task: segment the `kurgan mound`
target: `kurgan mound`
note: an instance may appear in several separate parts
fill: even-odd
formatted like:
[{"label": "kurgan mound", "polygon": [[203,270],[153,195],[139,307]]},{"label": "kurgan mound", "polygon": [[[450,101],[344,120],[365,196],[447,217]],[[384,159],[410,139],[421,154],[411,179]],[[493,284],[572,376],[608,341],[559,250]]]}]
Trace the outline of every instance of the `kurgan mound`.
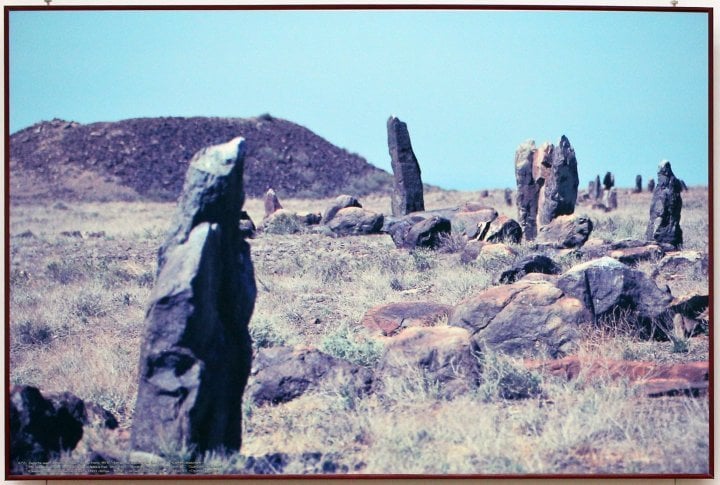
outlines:
[{"label": "kurgan mound", "polygon": [[204,117],[182,118],[177,117],[145,118],[87,124],[57,120],[42,122],[17,132],[10,136],[10,154],[13,177],[11,192],[12,198],[46,196],[76,199],[97,200],[140,197],[152,200],[175,200],[180,193],[189,161],[196,152],[205,147],[222,143],[237,136],[245,137],[247,145],[244,186],[249,197],[260,197],[271,187],[282,197],[327,197],[342,193],[360,195],[391,190],[392,175],[371,165],[362,157],[335,146],[306,128],[294,123],[267,115],[255,118],[210,118]]}]

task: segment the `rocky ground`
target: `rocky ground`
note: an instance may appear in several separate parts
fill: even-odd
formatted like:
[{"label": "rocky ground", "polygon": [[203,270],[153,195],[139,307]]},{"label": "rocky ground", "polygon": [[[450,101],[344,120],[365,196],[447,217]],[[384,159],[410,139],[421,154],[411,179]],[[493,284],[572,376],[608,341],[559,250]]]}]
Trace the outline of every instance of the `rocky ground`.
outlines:
[{"label": "rocky ground", "polygon": [[[81,473],[365,473],[564,474],[707,473],[709,451],[707,269],[708,235],[707,188],[693,188],[683,193],[682,224],[685,240],[682,252],[644,242],[651,196],[619,189],[617,210],[592,209],[590,201],[575,208],[594,226],[579,249],[515,242],[508,219],[516,216],[516,208],[506,204],[502,190],[487,194],[437,191],[425,192],[426,209],[465,208],[450,215],[464,231],[485,227],[470,244],[460,231],[436,240],[435,249],[398,249],[429,238],[408,228],[395,237],[379,234],[334,237],[335,233],[375,227],[374,216],[389,213],[390,197],[359,197],[360,207],[338,210],[333,222],[306,227],[312,213],[325,214],[335,199],[280,199],[284,212],[249,240],[259,292],[250,326],[254,349],[253,368],[243,404],[243,445],[240,454],[193,459],[192,451],[168,444],[164,460],[149,462],[129,453],[129,429],[133,420],[143,319],[155,272],[155,259],[174,211],[174,204],[141,202],[13,201],[10,210],[10,384],[38,387],[49,404],[27,387],[17,387],[13,399],[22,409],[44,408],[47,415],[75,415],[83,431],[72,451],[53,450],[18,468],[18,472],[46,474]],[[259,227],[264,217],[263,200],[251,197],[244,208]],[[588,232],[586,223],[574,221],[570,231]],[[83,409],[63,392],[70,392],[85,402]],[[491,218],[482,206],[496,209]]]}]

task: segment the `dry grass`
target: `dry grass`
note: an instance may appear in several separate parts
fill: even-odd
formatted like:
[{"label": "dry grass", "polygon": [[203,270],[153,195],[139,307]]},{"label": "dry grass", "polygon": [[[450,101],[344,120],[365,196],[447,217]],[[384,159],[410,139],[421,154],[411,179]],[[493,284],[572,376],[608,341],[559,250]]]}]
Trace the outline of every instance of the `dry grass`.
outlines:
[{"label": "dry grass", "polygon": [[[702,473],[708,470],[708,400],[680,398],[645,399],[626,382],[584,387],[534,376],[544,394],[524,401],[507,401],[497,395],[497,379],[488,379],[475,393],[447,401],[418,375],[409,375],[388,384],[383,394],[358,399],[339,392],[312,393],[281,406],[257,408],[245,402],[243,454],[330,452],[353,473]],[[100,404],[117,414],[124,429],[131,425],[136,388],[138,357],[145,307],[155,271],[155,254],[171,218],[174,204],[108,203],[23,204],[11,206],[10,367],[11,383],[36,385],[44,392],[69,391]],[[280,345],[311,345],[363,365],[373,366],[383,348],[367,339],[358,323],[367,309],[381,303],[420,300],[452,304],[491,285],[499,272],[531,250],[525,244],[514,246],[519,256],[502,260],[483,257],[471,264],[461,264],[457,252],[398,252],[387,235],[336,239],[318,234],[260,236],[250,242],[260,290],[250,328],[256,348]],[[607,331],[585,327],[579,353],[584,356],[672,362],[708,359],[707,338],[690,339],[688,353],[673,352],[672,342],[646,342],[625,328],[621,319]],[[619,210],[607,214],[581,207],[595,222],[594,236],[610,239],[643,238],[650,196],[619,193]],[[707,190],[695,189],[683,195],[685,203],[682,222],[687,248],[707,251]],[[482,200],[477,193],[432,191],[425,195],[427,209],[447,207],[477,199],[514,218],[516,208],[506,206],[500,189]],[[243,456],[213,457],[206,461],[211,470],[228,473],[242,466]],[[331,200],[280,200],[289,210],[321,212]],[[362,198],[363,207],[387,214],[390,205],[387,196]],[[498,355],[487,361],[505,372],[519,372],[519,363]],[[257,224],[262,220],[262,200],[248,200],[245,207]],[[60,234],[69,231],[99,234],[82,238]],[[568,256],[557,260],[566,268],[578,261]],[[650,273],[656,262],[646,262],[639,268]],[[298,463],[291,463],[285,472],[302,471]],[[70,454],[64,461],[82,458]]]}]

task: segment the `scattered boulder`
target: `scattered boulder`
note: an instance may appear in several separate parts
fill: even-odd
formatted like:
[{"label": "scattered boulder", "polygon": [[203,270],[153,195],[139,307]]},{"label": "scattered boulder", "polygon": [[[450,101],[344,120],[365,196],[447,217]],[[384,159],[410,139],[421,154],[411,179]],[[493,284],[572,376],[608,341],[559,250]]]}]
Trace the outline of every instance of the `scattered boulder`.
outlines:
[{"label": "scattered boulder", "polygon": [[545,281],[521,281],[508,285],[491,287],[459,303],[455,308],[449,319],[449,325],[464,328],[471,332],[473,341],[482,349],[486,348],[513,355],[519,355],[536,351],[545,352],[554,357],[565,355],[572,350],[578,336],[577,325],[591,319],[581,301],[563,294],[561,290],[552,284]]},{"label": "scattered boulder", "polygon": [[243,177],[245,141],[238,137],[225,144],[206,148],[197,153],[191,161],[171,229],[158,254],[158,276],[150,297],[140,355],[138,395],[133,420],[131,447],[136,451],[162,455],[162,443],[168,442],[194,449],[194,453],[239,450],[241,442],[241,400],[251,365],[252,351],[248,323],[254,307],[256,292],[254,273],[248,243],[242,239],[238,224],[244,200]]},{"label": "scattered boulder", "polygon": [[401,378],[415,373],[421,375],[426,386],[438,386],[446,399],[471,390],[478,385],[480,377],[476,352],[467,330],[454,327],[411,327],[391,339],[378,366],[378,375],[385,384],[388,378]]},{"label": "scattered boulder", "polygon": [[355,207],[362,208],[362,206],[356,198],[349,195],[341,195],[336,198],[328,208],[323,212],[322,217],[320,222],[323,224],[327,224],[340,210],[350,207]]},{"label": "scattered boulder", "polygon": [[413,250],[418,248],[433,249],[437,249],[442,243],[444,237],[450,236],[452,227],[449,219],[436,215],[430,215],[430,213],[420,213],[409,215],[393,223],[390,227],[385,229],[391,236],[397,248]]},{"label": "scattered boulder", "polygon": [[423,187],[420,168],[412,148],[409,134],[406,123],[391,115],[387,122],[388,144],[394,178],[394,183],[392,195],[392,216],[400,216],[419,211],[424,211]]},{"label": "scattered boulder", "polygon": [[567,138],[563,134],[557,146],[551,148],[550,157],[545,159],[542,164],[542,174],[544,181],[542,191],[541,204],[539,208],[539,224],[546,225],[559,216],[573,214],[576,202],[579,182],[575,152]]},{"label": "scattered boulder", "polygon": [[537,180],[534,165],[537,149],[533,140],[528,140],[519,146],[516,151],[515,158],[515,169],[518,192],[516,198],[519,223],[526,240],[533,240],[537,233],[537,219],[539,196],[543,181]]},{"label": "scattered boulder", "polygon": [[525,361],[526,367],[534,371],[568,380],[576,379],[581,375],[585,383],[592,383],[622,380],[636,384],[641,392],[649,397],[684,395],[696,396],[705,394],[708,390],[709,378],[709,365],[707,361],[675,364],[660,364],[648,362],[594,359],[590,360],[582,359],[577,356],[570,356],[562,359],[547,361]]},{"label": "scattered boulder", "polygon": [[636,193],[641,193],[642,191],[642,176],[638,174],[635,179],[635,186],[633,192]]},{"label": "scattered boulder", "polygon": [[361,321],[362,325],[372,333],[388,337],[395,335],[407,327],[428,327],[433,326],[440,320],[449,316],[452,311],[452,306],[429,302],[402,302],[380,305],[372,308],[366,312]]},{"label": "scattered boulder", "polygon": [[380,233],[383,226],[383,214],[379,214],[359,207],[347,207],[336,212],[334,216],[326,225],[337,235],[345,236],[354,235],[363,235]]},{"label": "scattered boulder", "polygon": [[370,392],[373,381],[373,372],[369,369],[332,356],[311,348],[273,347],[260,349],[254,359],[252,371],[246,394],[256,405],[276,404],[288,402],[308,392],[324,389],[340,391],[348,389],[359,396]]},{"label": "scattered boulder", "polygon": [[655,180],[652,178],[651,177],[648,181],[647,188],[648,192],[653,192],[655,188]]},{"label": "scattered boulder", "polygon": [[469,211],[460,211],[453,214],[450,217],[452,232],[466,236],[470,239],[474,239],[481,235],[482,230],[486,230],[489,224],[499,216],[497,212],[494,208],[484,207]]},{"label": "scattered boulder", "polygon": [[687,250],[667,253],[660,261],[657,268],[653,273],[654,280],[661,288],[667,286],[674,296],[682,296],[688,294],[703,294],[708,292],[708,272],[709,266],[708,255],[697,251]]},{"label": "scattered boulder", "polygon": [[496,243],[506,242],[519,243],[522,238],[522,230],[520,224],[506,216],[502,215],[496,218],[491,222],[486,224],[486,226],[480,233],[478,237],[479,239],[487,242]]},{"label": "scattered boulder", "polygon": [[277,211],[283,208],[274,190],[270,187],[265,194],[264,199],[264,207],[265,213],[264,218],[267,218]]},{"label": "scattered boulder", "polygon": [[36,462],[46,462],[60,457],[61,453],[74,450],[83,436],[85,425],[98,425],[106,429],[116,429],[119,423],[110,412],[93,403],[88,403],[68,392],[44,396],[35,386],[12,386],[9,398],[9,414],[10,460],[13,473],[23,473],[21,462],[29,461]]},{"label": "scattered boulder", "polygon": [[[709,295],[706,294],[702,295],[695,295],[674,300],[670,310],[674,315],[674,325],[678,316],[680,317],[679,334],[689,337],[708,331],[709,313]],[[675,327],[678,330],[677,324]]]},{"label": "scattered boulder", "polygon": [[567,215],[557,217],[551,222],[541,228],[538,234],[537,241],[540,245],[546,245],[558,249],[574,248],[582,246],[588,239],[593,229],[593,223],[587,216]]},{"label": "scattered boulder", "polygon": [[628,266],[610,257],[604,257],[576,265],[561,275],[558,281],[558,287],[568,295],[578,298],[595,317],[608,314],[619,308],[631,311],[637,323],[658,318],[665,311],[672,300],[672,296],[659,288],[652,280],[643,273]]},{"label": "scattered boulder", "polygon": [[513,283],[529,273],[558,274],[561,272],[560,266],[547,256],[535,254],[526,257],[515,263],[512,267],[501,274],[499,280],[500,284],[508,284]]},{"label": "scattered boulder", "polygon": [[656,244],[644,244],[644,246],[615,249],[608,252],[609,256],[627,265],[634,265],[641,261],[652,260],[662,258],[664,253],[661,247]]},{"label": "scattered boulder", "polygon": [[658,183],[654,190],[650,210],[650,218],[646,232],[646,240],[669,244],[677,248],[683,244],[683,234],[680,225],[681,212],[682,208],[681,185],[673,172],[669,161],[664,160],[659,164],[658,175]]}]

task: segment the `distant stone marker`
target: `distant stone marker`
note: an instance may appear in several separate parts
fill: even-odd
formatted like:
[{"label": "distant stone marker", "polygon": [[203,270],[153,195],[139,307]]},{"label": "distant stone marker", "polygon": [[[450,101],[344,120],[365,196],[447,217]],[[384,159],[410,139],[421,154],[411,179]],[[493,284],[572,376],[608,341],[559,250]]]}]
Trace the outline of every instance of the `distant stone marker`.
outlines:
[{"label": "distant stone marker", "polygon": [[280,203],[278,198],[275,192],[272,188],[269,188],[266,193],[264,199],[264,205],[265,213],[264,218],[267,218],[277,211],[284,208]]},{"label": "distant stone marker", "polygon": [[508,188],[506,188],[504,192],[504,198],[506,205],[511,206],[512,206],[512,190]]},{"label": "distant stone marker", "polygon": [[611,188],[610,190],[605,193],[605,205],[608,211],[617,209],[617,191],[615,188]]},{"label": "distant stone marker", "polygon": [[655,187],[655,180],[652,178],[650,178],[648,182],[647,188],[649,192],[653,192]]},{"label": "distant stone marker", "polygon": [[614,187],[615,182],[614,175],[610,172],[606,172],[606,173],[603,179],[603,185],[606,191],[608,191],[613,187]]},{"label": "distant stone marker", "polygon": [[594,190],[593,196],[595,200],[599,200],[602,196],[602,192],[601,183],[599,175],[596,175]]},{"label": "distant stone marker", "polygon": [[535,178],[533,168],[536,153],[537,149],[533,140],[529,140],[519,145],[515,154],[515,168],[517,187],[518,189],[516,199],[519,223],[526,240],[534,240],[537,234],[537,218],[539,193],[542,185]]},{"label": "distant stone marker", "polygon": [[248,323],[254,307],[256,288],[249,247],[243,239],[238,225],[244,200],[243,168],[246,145],[244,139],[236,138],[227,143],[206,148],[197,153],[191,161],[171,229],[158,254],[158,278],[150,296],[140,360],[138,395],[133,420],[131,444],[133,450],[161,455],[169,450],[191,449],[197,457],[207,451],[231,452],[239,450],[241,443],[241,400],[250,371],[252,354]]},{"label": "distant stone marker", "polygon": [[542,163],[541,174],[544,180],[539,209],[539,223],[544,225],[549,223],[558,216],[573,214],[575,207],[579,182],[575,152],[567,138],[563,134],[557,146],[551,148],[550,155]]},{"label": "distant stone marker", "polygon": [[681,246],[683,242],[683,235],[680,223],[682,204],[681,192],[682,188],[680,181],[675,177],[669,161],[663,159],[658,168],[658,182],[654,189],[650,210],[650,218],[646,232],[646,240],[653,240],[659,243],[669,244],[676,247]]},{"label": "distant stone marker", "polygon": [[635,179],[635,186],[634,193],[641,193],[642,191],[642,176],[638,174]]},{"label": "distant stone marker", "polygon": [[394,178],[394,186],[392,196],[392,216],[401,216],[413,212],[424,211],[423,186],[421,179],[421,170],[412,148],[409,134],[406,123],[391,115],[387,122],[388,146]]}]

